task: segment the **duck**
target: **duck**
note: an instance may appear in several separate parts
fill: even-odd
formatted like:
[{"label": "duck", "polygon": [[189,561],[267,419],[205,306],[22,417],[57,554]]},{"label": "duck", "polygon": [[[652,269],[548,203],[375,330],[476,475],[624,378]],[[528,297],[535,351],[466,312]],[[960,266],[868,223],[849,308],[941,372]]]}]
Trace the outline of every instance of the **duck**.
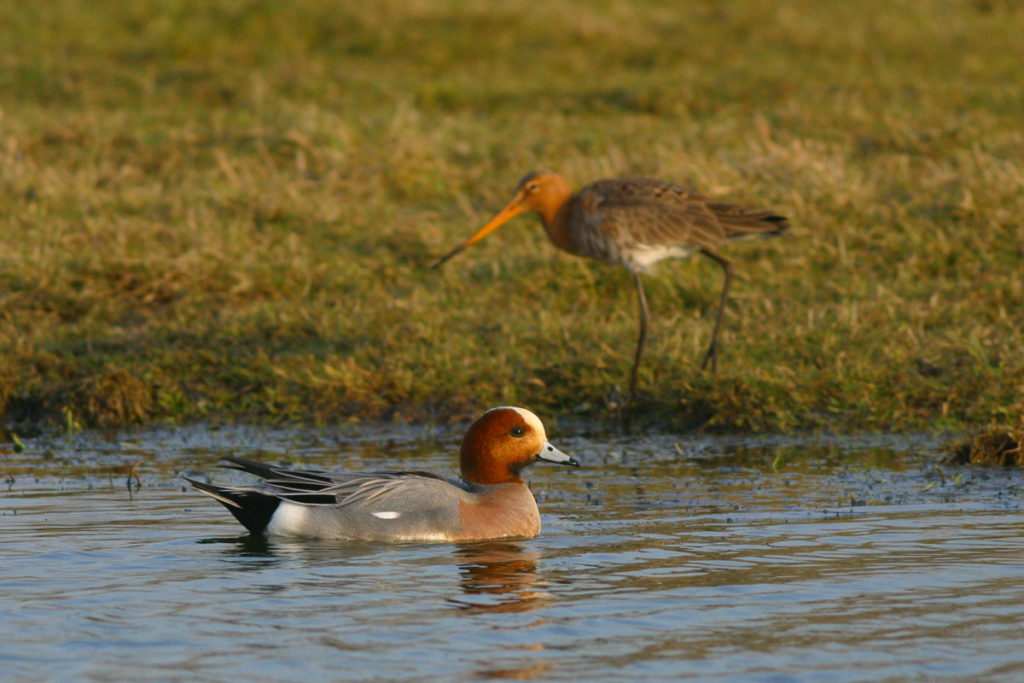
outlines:
[{"label": "duck", "polygon": [[539,460],[579,468],[580,462],[551,445],[539,416],[523,407],[501,406],[486,411],[470,425],[461,442],[459,457],[461,479],[451,479],[423,471],[374,471],[336,474],[319,470],[294,470],[233,456],[224,458],[226,468],[246,472],[264,480],[259,484],[243,486],[213,484],[184,477],[192,487],[220,502],[253,535],[338,539],[371,542],[469,542],[534,537],[541,532],[541,520],[535,497],[522,477],[523,470]]}]

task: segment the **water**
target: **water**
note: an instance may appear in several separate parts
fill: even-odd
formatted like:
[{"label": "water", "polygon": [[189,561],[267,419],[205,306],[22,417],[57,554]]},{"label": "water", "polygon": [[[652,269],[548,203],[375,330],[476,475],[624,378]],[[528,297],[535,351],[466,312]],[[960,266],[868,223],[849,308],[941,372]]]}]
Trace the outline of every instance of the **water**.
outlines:
[{"label": "water", "polygon": [[565,428],[551,430],[552,443],[584,460],[582,470],[537,465],[530,472],[545,528],[535,540],[473,544],[370,544],[248,539],[223,507],[181,485],[180,473],[213,473],[218,482],[245,476],[213,469],[219,456],[228,454],[328,468],[412,467],[450,474],[459,433],[405,428],[306,432],[245,429],[144,431],[109,440],[97,435],[31,441],[25,454],[3,453],[0,474],[7,480],[0,506],[0,665],[3,680],[481,680],[661,680],[730,678],[754,680],[1009,679],[1024,677],[1024,652],[1018,644],[1024,618],[1024,545],[1020,471],[937,467],[939,441],[931,437],[755,438],[590,435]]}]

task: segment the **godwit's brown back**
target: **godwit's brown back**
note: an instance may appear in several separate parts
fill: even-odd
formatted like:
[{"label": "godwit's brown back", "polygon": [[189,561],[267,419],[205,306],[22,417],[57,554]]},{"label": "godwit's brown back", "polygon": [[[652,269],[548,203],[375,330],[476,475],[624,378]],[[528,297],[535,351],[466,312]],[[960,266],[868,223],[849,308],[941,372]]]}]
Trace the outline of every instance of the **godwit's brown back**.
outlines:
[{"label": "godwit's brown back", "polygon": [[787,219],[767,210],[746,208],[736,205],[710,201],[703,195],[679,185],[646,178],[614,178],[593,182],[571,197],[563,208],[562,227],[565,237],[565,249],[590,258],[623,265],[634,271],[643,271],[662,259],[684,257],[697,250],[715,250],[726,241],[782,234],[789,228]]}]

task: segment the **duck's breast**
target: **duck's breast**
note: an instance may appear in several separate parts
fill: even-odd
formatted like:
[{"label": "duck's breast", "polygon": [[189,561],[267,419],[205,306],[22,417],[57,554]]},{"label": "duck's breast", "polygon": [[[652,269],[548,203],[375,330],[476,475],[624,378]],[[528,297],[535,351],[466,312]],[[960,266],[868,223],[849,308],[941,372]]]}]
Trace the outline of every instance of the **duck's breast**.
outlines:
[{"label": "duck's breast", "polygon": [[461,533],[461,540],[486,540],[504,538],[529,538],[537,535],[541,529],[540,515],[534,496],[527,485],[523,483],[507,483],[495,485],[469,487],[473,498],[460,501]]}]

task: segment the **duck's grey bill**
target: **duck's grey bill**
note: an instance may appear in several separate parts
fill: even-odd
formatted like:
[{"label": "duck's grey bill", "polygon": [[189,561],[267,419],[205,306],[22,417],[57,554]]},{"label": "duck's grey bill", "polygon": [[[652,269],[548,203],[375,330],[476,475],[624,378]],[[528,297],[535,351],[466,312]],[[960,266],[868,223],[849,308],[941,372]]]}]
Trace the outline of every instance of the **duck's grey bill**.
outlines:
[{"label": "duck's grey bill", "polygon": [[545,441],[540,452],[537,456],[538,459],[550,462],[569,465],[575,467],[580,467],[578,460],[564,453],[553,446],[549,442]]}]

